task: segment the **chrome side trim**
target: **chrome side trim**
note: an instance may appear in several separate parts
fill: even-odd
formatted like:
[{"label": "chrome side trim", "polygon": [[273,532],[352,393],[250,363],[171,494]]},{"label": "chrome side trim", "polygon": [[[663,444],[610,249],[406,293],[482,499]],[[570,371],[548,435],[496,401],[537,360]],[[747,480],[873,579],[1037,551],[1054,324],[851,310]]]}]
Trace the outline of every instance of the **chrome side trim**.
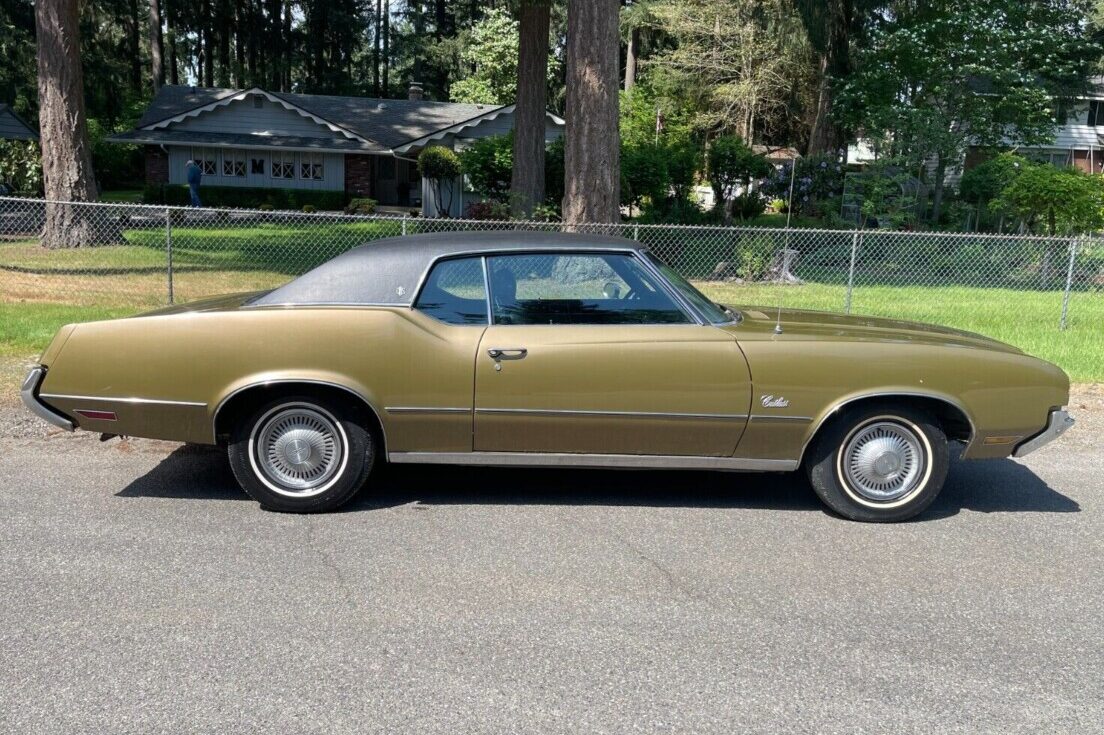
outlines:
[{"label": "chrome side trim", "polygon": [[799,462],[791,460],[688,456],[603,454],[500,452],[393,452],[388,455],[389,462],[397,463],[465,465],[507,467],[576,467],[638,469],[686,469],[767,472],[788,472],[798,469]]},{"label": "chrome side trim", "polygon": [[814,420],[812,417],[805,416],[765,415],[752,415],[750,418],[751,421],[757,423],[775,423],[798,422],[808,423]]},{"label": "chrome side trim", "polygon": [[260,381],[239,387],[222,398],[216,406],[211,418],[212,439],[215,444],[218,440],[217,425],[218,415],[227,402],[235,396],[247,390],[274,385],[291,384],[298,384],[319,385],[339,389],[355,397],[364,403],[375,417],[380,428],[382,435],[384,450],[388,444],[385,425],[381,418],[380,413],[372,403],[362,394],[344,385],[327,381],[312,379],[297,379],[287,378],[280,379]]},{"label": "chrome side trim", "polygon": [[206,407],[207,403],[199,402],[153,399],[134,397],[115,397],[61,394],[41,394],[41,397],[45,398],[110,402],[132,404],[152,404],[199,407]]},{"label": "chrome side trim", "polygon": [[46,374],[46,368],[42,366],[36,366],[30,370],[23,382],[21,389],[21,398],[26,407],[34,414],[50,424],[71,432],[75,430],[75,424],[67,418],[40,401],[37,392],[40,385]]},{"label": "chrome side trim", "polygon": [[272,309],[303,308],[395,308],[407,308],[409,304],[401,302],[351,302],[329,301],[312,301],[308,302],[291,302],[256,304],[245,304],[238,308],[259,310]]},{"label": "chrome side trim", "polygon": [[1052,410],[1049,414],[1046,426],[1041,432],[1023,442],[1016,447],[1012,454],[1017,458],[1025,456],[1058,438],[1074,425],[1075,421],[1065,409]]},{"label": "chrome side trim", "polygon": [[745,414],[718,414],[618,411],[590,410],[504,408],[475,408],[476,414],[525,414],[539,416],[576,416],[634,418],[687,419],[745,420],[749,417]]},{"label": "chrome side trim", "polygon": [[904,397],[929,399],[944,403],[956,409],[965,417],[970,428],[970,439],[966,442],[967,450],[977,435],[977,431],[972,417],[968,411],[959,403],[946,397],[932,394],[912,391],[883,391],[858,395],[837,403],[825,412],[809,433],[801,448],[799,455],[799,461],[803,458],[804,454],[812,440],[827,421],[848,405],[858,401],[874,398],[883,398]]},{"label": "chrome side trim", "polygon": [[470,414],[472,408],[460,407],[424,407],[401,406],[397,407],[385,407],[385,411],[390,414],[453,414],[457,413]]}]

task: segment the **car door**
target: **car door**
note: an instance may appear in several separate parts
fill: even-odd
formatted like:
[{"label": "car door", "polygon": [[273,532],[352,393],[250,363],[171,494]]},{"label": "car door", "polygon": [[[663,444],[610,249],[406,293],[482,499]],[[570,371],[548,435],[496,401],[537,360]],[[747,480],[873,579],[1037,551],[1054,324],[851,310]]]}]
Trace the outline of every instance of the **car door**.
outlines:
[{"label": "car door", "polygon": [[583,251],[494,255],[487,258],[492,321],[481,339],[475,362],[474,450],[508,452],[731,456],[745,427],[750,399],[750,371],[733,336],[711,326],[699,324],[664,285],[633,253]]}]

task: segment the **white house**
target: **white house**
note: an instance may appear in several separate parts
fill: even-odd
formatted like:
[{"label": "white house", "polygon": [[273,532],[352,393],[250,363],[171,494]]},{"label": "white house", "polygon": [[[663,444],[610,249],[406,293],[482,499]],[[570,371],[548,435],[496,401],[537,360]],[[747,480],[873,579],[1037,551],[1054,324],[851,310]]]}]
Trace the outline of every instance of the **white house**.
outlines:
[{"label": "white house", "polygon": [[[415,166],[418,153],[429,144],[460,148],[472,140],[508,132],[513,128],[514,106],[451,103],[423,100],[420,86],[412,85],[407,99],[383,99],[280,93],[254,88],[240,90],[167,85],[161,88],[134,130],[110,137],[111,142],[144,144],[146,184],[185,184],[185,162],[192,159],[203,169],[203,185],[327,190],[376,199],[381,205],[420,206],[427,217],[437,215],[429,183],[421,179]],[[546,119],[546,137],[551,140],[561,135],[565,121],[549,113]],[[460,216],[463,211],[462,182],[456,181],[449,215]]]}]

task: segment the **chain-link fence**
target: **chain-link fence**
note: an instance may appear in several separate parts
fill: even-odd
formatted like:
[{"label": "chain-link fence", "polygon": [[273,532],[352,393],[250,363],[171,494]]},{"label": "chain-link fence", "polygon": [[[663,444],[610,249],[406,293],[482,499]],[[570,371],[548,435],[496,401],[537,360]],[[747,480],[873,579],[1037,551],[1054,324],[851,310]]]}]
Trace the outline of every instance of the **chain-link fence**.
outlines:
[{"label": "chain-link fence", "polygon": [[[731,304],[827,310],[934,322],[989,334],[1060,362],[1073,363],[1104,362],[1104,243],[1088,238],[1052,238],[978,234],[626,224],[575,226],[575,230],[617,235],[642,242],[718,301]],[[99,313],[115,314],[222,293],[272,288],[357,245],[397,235],[460,230],[561,230],[562,223],[440,219],[248,210],[200,209],[122,204],[51,203],[40,200],[0,197],[0,304],[35,303],[96,307]]]}]

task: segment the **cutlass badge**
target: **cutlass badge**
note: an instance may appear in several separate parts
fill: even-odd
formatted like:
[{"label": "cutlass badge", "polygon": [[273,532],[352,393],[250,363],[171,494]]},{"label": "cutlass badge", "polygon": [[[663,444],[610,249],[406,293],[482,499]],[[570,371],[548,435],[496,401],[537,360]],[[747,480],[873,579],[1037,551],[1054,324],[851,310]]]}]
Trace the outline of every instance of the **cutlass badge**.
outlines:
[{"label": "cutlass badge", "polygon": [[783,397],[776,397],[772,395],[763,395],[761,398],[761,405],[765,408],[785,408],[789,406],[789,401]]}]

